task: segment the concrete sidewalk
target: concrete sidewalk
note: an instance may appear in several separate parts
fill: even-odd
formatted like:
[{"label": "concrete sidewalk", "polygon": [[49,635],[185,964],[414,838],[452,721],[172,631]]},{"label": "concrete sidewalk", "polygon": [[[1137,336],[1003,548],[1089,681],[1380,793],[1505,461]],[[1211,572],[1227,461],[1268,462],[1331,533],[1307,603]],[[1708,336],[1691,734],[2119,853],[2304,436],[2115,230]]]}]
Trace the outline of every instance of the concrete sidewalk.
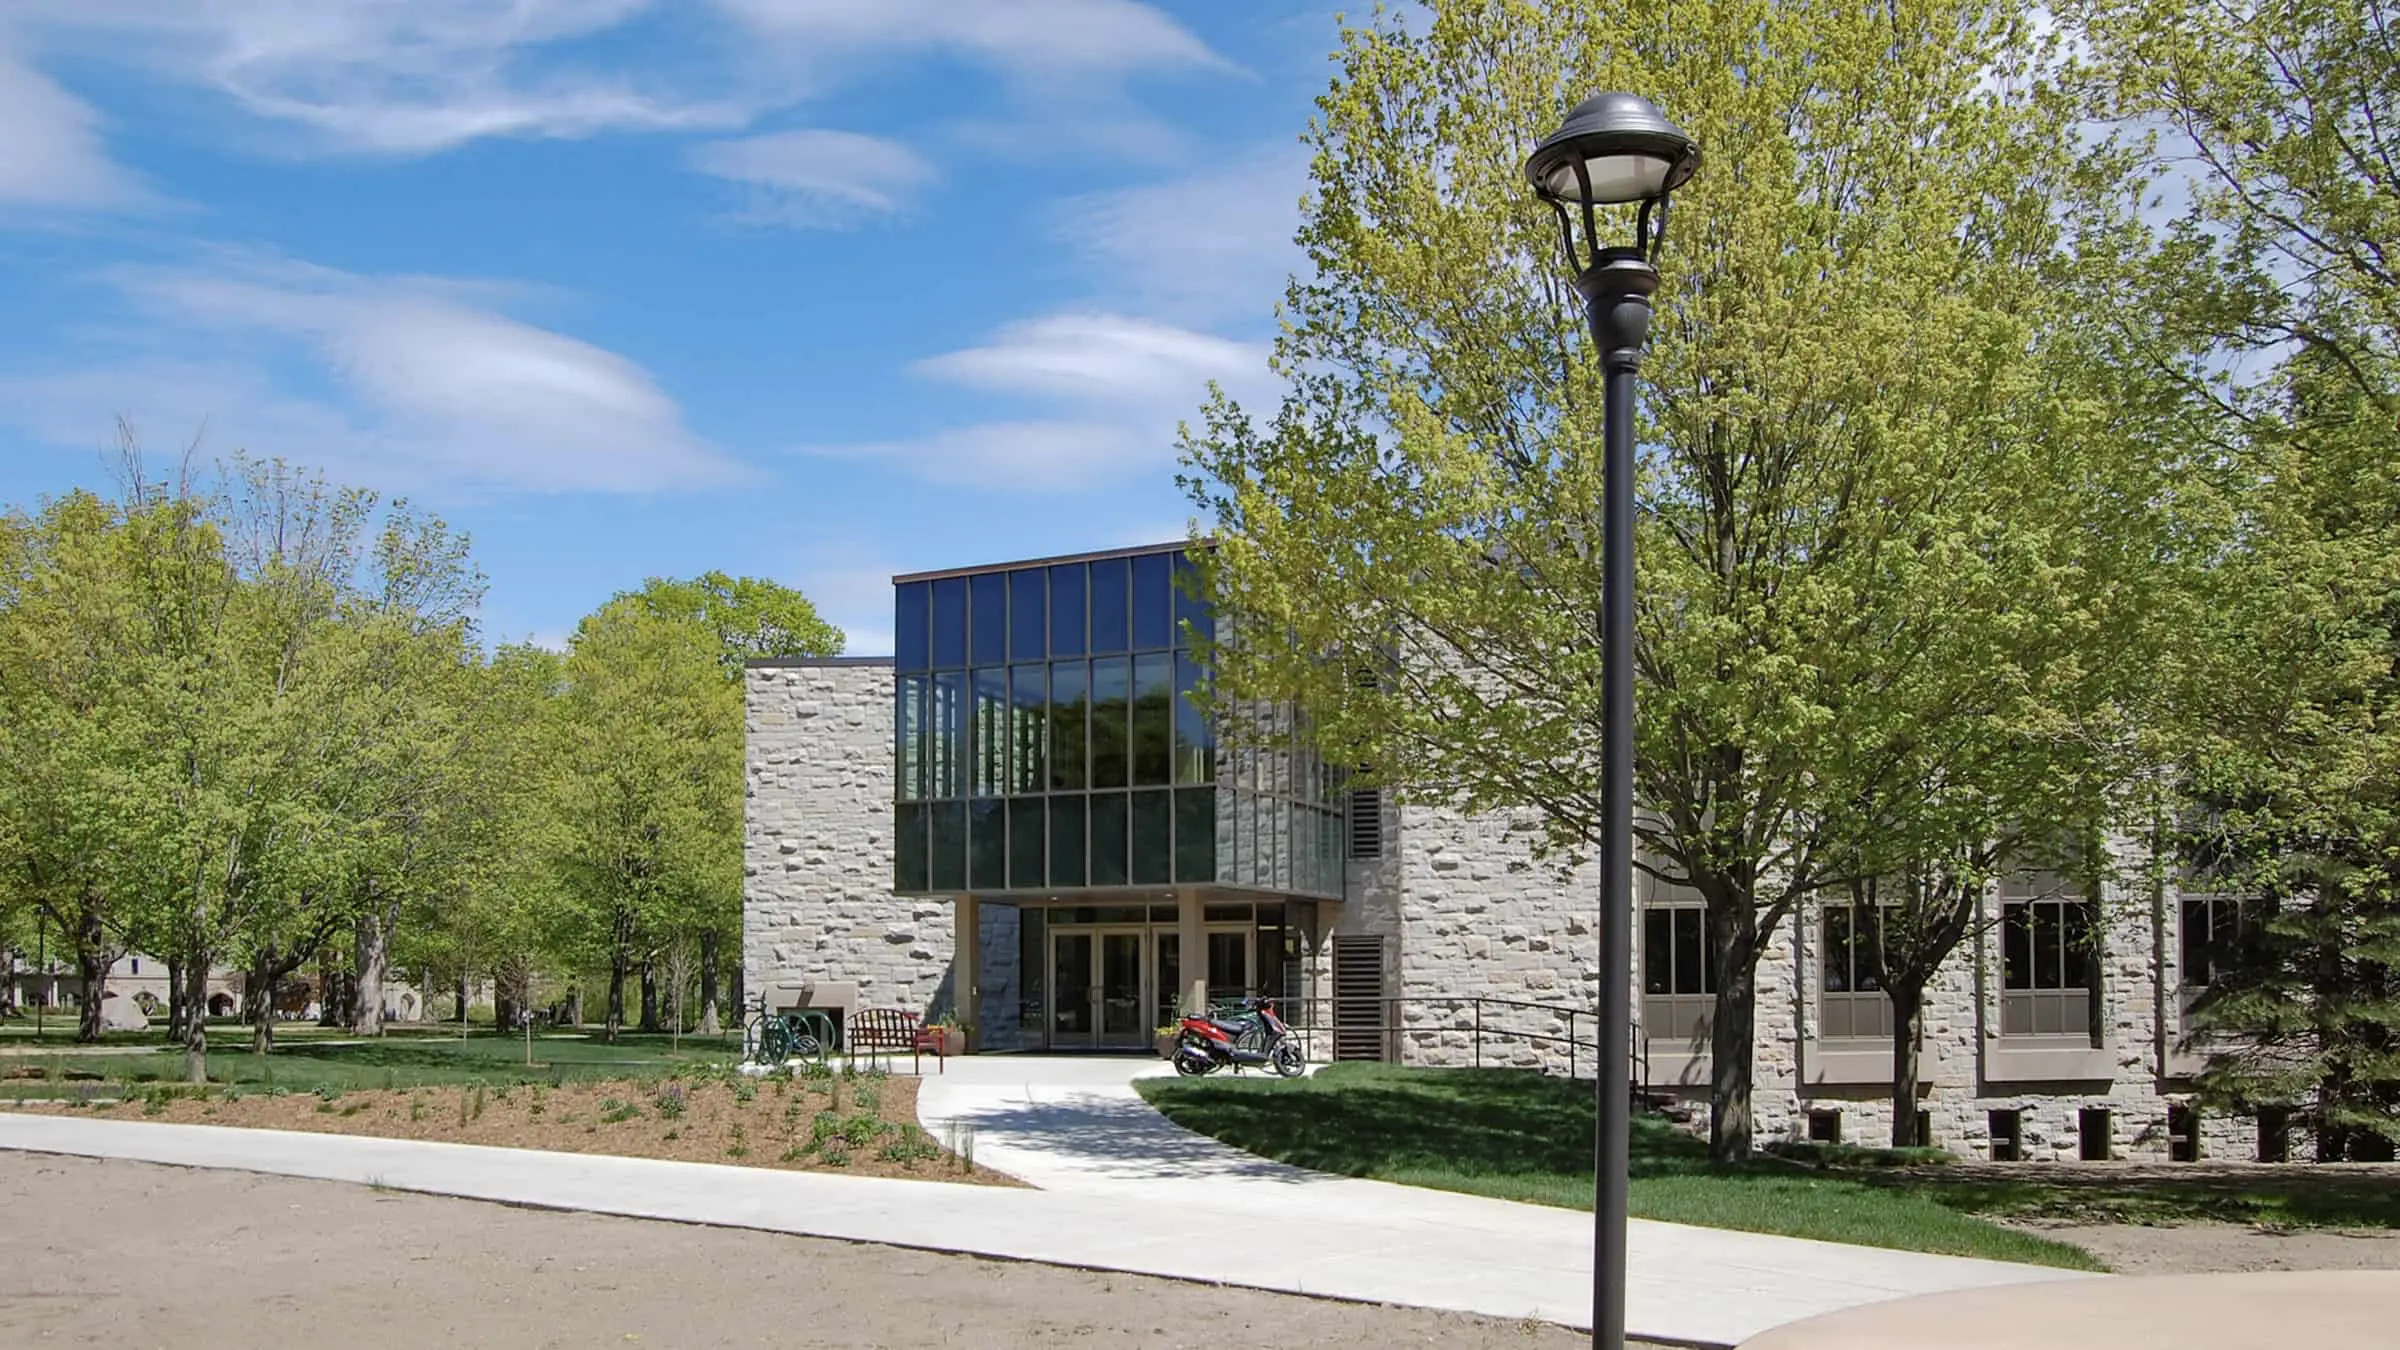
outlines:
[{"label": "concrete sidewalk", "polygon": [[[938,1138],[954,1123],[976,1131],[976,1161],[1050,1189],[1024,1190],[358,1137],[0,1113],[0,1147],[337,1180],[517,1204],[747,1228],[1233,1284],[1261,1289],[1588,1326],[1592,1221],[1586,1214],[1314,1174],[1241,1154],[1164,1122],[1128,1086],[1141,1061],[958,1059],[922,1084],[921,1113]],[[1628,1330],[1644,1339],[1726,1347],[1773,1327],[1856,1305],[1927,1292],[2066,1278],[2060,1271],[1641,1222],[1635,1229]]]}]

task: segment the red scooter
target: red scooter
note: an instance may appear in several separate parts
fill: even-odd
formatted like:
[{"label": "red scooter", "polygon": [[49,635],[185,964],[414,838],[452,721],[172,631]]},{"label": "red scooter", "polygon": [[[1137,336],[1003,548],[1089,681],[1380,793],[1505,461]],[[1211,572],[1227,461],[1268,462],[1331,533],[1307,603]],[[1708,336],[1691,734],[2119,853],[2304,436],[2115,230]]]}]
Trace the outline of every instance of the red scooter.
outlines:
[{"label": "red scooter", "polygon": [[1280,1019],[1271,1000],[1245,999],[1239,1012],[1231,1016],[1193,1015],[1180,1019],[1177,1049],[1172,1060],[1179,1074],[1200,1077],[1230,1065],[1237,1073],[1244,1067],[1264,1067],[1286,1078],[1301,1076],[1305,1068],[1305,1055],[1289,1027]]}]

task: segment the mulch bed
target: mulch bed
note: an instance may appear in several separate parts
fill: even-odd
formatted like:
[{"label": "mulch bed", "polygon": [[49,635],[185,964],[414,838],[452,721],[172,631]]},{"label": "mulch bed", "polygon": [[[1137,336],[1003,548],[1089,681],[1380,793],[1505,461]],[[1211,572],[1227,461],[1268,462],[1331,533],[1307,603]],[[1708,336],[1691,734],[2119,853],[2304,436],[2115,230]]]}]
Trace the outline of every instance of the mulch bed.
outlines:
[{"label": "mulch bed", "polygon": [[854,1078],[604,1080],[561,1084],[471,1085],[307,1093],[270,1093],[159,1087],[139,1089],[118,1101],[28,1103],[11,1109],[55,1115],[91,1114],[112,1118],[345,1134],[1005,1186],[1023,1184],[970,1162],[972,1144],[931,1137],[916,1124],[917,1079],[864,1075]]}]

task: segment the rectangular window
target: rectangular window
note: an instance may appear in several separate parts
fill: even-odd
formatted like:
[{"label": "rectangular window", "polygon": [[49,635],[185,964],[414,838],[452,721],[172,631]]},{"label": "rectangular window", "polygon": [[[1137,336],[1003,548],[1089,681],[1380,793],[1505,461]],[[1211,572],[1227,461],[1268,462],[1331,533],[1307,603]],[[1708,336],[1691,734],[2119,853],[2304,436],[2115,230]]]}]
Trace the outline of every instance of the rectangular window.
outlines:
[{"label": "rectangular window", "polygon": [[927,796],[940,800],[965,796],[963,769],[968,744],[966,711],[967,693],[965,672],[947,671],[934,675],[929,720],[932,730]]},{"label": "rectangular window", "polygon": [[1819,1034],[1826,1039],[1887,1038],[1894,1032],[1892,1003],[1882,990],[1882,895],[1879,883],[1868,881],[1857,884],[1847,901],[1830,901],[1823,906],[1821,928],[1820,1003]]},{"label": "rectangular window", "polygon": [[1137,885],[1168,884],[1173,880],[1173,814],[1171,794],[1163,789],[1133,792],[1131,810],[1131,881]]},{"label": "rectangular window", "polygon": [[1180,884],[1208,883],[1218,880],[1216,864],[1216,816],[1217,794],[1212,788],[1182,788],[1175,793],[1175,881]]},{"label": "rectangular window", "polygon": [[1008,888],[1014,890],[1037,890],[1046,886],[1046,815],[1043,801],[1038,798],[1018,798],[1007,802],[1008,842]]},{"label": "rectangular window", "polygon": [[2014,1162],[2022,1159],[2022,1118],[2019,1109],[1991,1110],[1988,1114],[1988,1127],[1991,1159],[1996,1162]]},{"label": "rectangular window", "polygon": [[1840,1109],[1813,1109],[1808,1112],[1808,1137],[1811,1142],[1830,1144],[1840,1144],[1842,1137],[1841,1129],[1842,1115]]},{"label": "rectangular window", "polygon": [[1642,912],[1644,950],[1642,966],[1645,1032],[1652,1040],[1698,1046],[1705,1041],[1713,1008],[1713,978],[1707,957],[1705,911],[1701,906],[1684,904],[1647,907]]},{"label": "rectangular window", "polygon": [[1196,701],[1202,680],[1201,665],[1189,653],[1176,656],[1173,716],[1175,743],[1175,781],[1180,785],[1212,782],[1215,775],[1215,744],[1210,719]]},{"label": "rectangular window", "polygon": [[2168,1109],[2167,1129],[2170,1161],[2185,1162],[2198,1162],[2200,1157],[2199,1117],[2197,1108],[2191,1104],[2171,1103]]},{"label": "rectangular window", "polygon": [[967,582],[963,576],[936,580],[932,585],[931,665],[937,669],[961,668],[967,664]]},{"label": "rectangular window", "polygon": [[895,720],[897,765],[896,798],[901,801],[924,800],[929,794],[930,755],[932,750],[928,711],[931,681],[925,675],[903,675],[897,678]]},{"label": "rectangular window", "polygon": [[1009,573],[1009,660],[1014,663],[1037,662],[1046,659],[1047,623],[1046,572],[1037,568]]},{"label": "rectangular window", "polygon": [[2080,1157],[2083,1161],[2109,1161],[2113,1154],[2111,1112],[2103,1108],[2084,1108],[2079,1111],[2078,1126]]},{"label": "rectangular window", "polygon": [[2215,983],[2225,972],[2235,968],[2252,928],[2248,905],[2239,897],[2215,895],[2187,895],[2181,902],[2180,983],[2187,990],[2205,989]]},{"label": "rectangular window", "polygon": [[1090,799],[1090,885],[1095,887],[1122,886],[1129,882],[1128,801],[1125,792],[1094,793]]},{"label": "rectangular window", "polygon": [[1088,698],[1088,669],[1083,661],[1054,662],[1050,669],[1050,704],[1051,740],[1049,762],[1049,780],[1053,791],[1080,791],[1088,786],[1087,761],[1090,712]]},{"label": "rectangular window", "polygon": [[1005,573],[986,573],[970,578],[970,637],[969,662],[979,665],[997,664],[1006,660],[1007,610],[1008,587]]},{"label": "rectangular window", "polygon": [[1198,647],[1213,642],[1213,608],[1202,595],[1202,575],[1187,553],[1177,553],[1175,558],[1173,583],[1177,645]]},{"label": "rectangular window", "polygon": [[2257,1161],[2264,1163],[2284,1163],[2290,1160],[2289,1109],[2281,1106],[2263,1106],[2258,1109],[2256,1120],[2257,1138]]},{"label": "rectangular window", "polygon": [[969,888],[980,891],[1005,889],[1007,882],[1007,853],[1008,835],[1004,811],[1005,803],[998,800],[980,800],[972,803],[969,812]]},{"label": "rectangular window", "polygon": [[1009,697],[1007,672],[1001,667],[988,667],[973,672],[973,734],[972,761],[974,766],[972,792],[977,797],[999,796],[1005,791],[1009,779],[1007,718]]},{"label": "rectangular window", "polygon": [[1087,651],[1087,593],[1088,571],[1085,565],[1077,563],[1049,567],[1050,619],[1050,654],[1053,658],[1083,656]]},{"label": "rectangular window", "polygon": [[1091,593],[1090,650],[1095,655],[1128,651],[1130,636],[1130,579],[1126,558],[1099,559],[1090,564]]},{"label": "rectangular window", "polygon": [[2096,995],[2091,947],[2096,938],[2096,906],[2057,872],[2030,872],[2010,877],[2003,883],[2002,938],[2003,964],[2002,1035],[2092,1037]]},{"label": "rectangular window", "polygon": [[931,818],[929,876],[928,890],[935,892],[960,892],[966,889],[967,855],[966,805],[962,800],[933,803],[928,809]]},{"label": "rectangular window", "polygon": [[1014,667],[1010,673],[1012,706],[1010,711],[1009,790],[1012,795],[1043,792],[1047,787],[1048,744],[1051,726],[1047,704],[1046,666],[1037,664]]},{"label": "rectangular window", "polygon": [[1122,788],[1128,785],[1129,759],[1128,750],[1130,715],[1130,662],[1125,656],[1096,657],[1092,662],[1091,739],[1091,785],[1096,789]]},{"label": "rectangular window", "polygon": [[1132,560],[1132,606],[1133,620],[1132,645],[1135,650],[1167,649],[1174,644],[1175,620],[1172,591],[1172,565],[1175,554],[1158,553],[1138,556]]},{"label": "rectangular window", "polygon": [[1158,652],[1135,657],[1132,717],[1132,782],[1137,786],[1165,786],[1171,781],[1173,740],[1172,721],[1175,699],[1172,680],[1174,658],[1170,653]]},{"label": "rectangular window", "polygon": [[1049,886],[1063,888],[1087,885],[1087,800],[1083,795],[1052,796],[1047,800],[1049,835]]},{"label": "rectangular window", "polygon": [[930,669],[930,584],[923,582],[910,582],[895,587],[895,668],[903,673]]}]

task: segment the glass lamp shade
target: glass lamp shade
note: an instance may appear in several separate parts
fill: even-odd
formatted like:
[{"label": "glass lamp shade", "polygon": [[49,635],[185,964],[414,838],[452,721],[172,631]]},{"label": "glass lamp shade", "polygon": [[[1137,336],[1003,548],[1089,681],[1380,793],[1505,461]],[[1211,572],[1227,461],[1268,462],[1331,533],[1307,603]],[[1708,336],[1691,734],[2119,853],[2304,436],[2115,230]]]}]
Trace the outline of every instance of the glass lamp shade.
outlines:
[{"label": "glass lamp shade", "polygon": [[1526,164],[1527,177],[1544,197],[1564,203],[1602,205],[1631,203],[1661,197],[1686,181],[1699,166],[1698,144],[1642,97],[1610,92],[1586,100],[1575,108],[1563,125],[1539,144]]}]

